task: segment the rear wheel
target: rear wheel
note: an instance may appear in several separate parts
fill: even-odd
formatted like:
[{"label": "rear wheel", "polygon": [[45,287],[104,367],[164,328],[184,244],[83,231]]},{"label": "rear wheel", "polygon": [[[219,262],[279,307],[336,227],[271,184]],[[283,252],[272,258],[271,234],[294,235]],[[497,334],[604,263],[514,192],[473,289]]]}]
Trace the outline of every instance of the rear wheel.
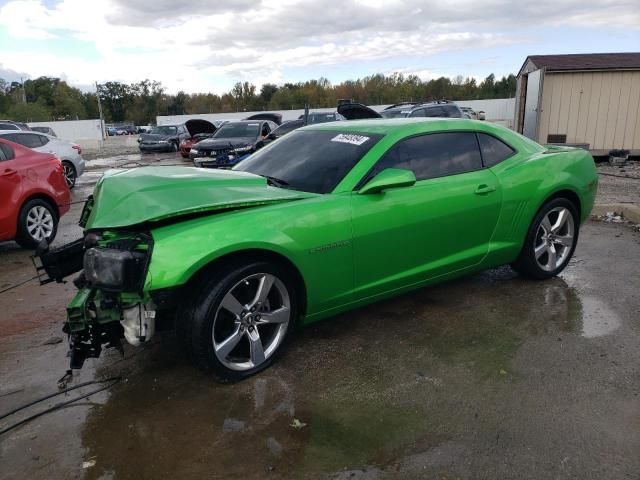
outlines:
[{"label": "rear wheel", "polygon": [[522,250],[516,262],[512,265],[515,270],[527,277],[538,279],[545,279],[555,276],[564,269],[573,255],[577,242],[579,231],[579,220],[575,204],[564,198],[556,198],[545,204],[539,211],[530,227]]},{"label": "rear wheel", "polygon": [[297,301],[295,289],[288,271],[273,263],[260,261],[226,268],[219,275],[211,277],[193,297],[179,319],[179,327],[191,358],[197,366],[212,373],[222,382],[236,381],[250,376],[268,367],[283,349],[293,331],[297,314]]},{"label": "rear wheel", "polygon": [[20,212],[18,219],[18,227],[15,241],[24,248],[35,249],[42,240],[46,240],[50,244],[55,237],[57,231],[58,219],[57,214],[51,206],[46,201],[39,199],[33,199],[25,203]]},{"label": "rear wheel", "polygon": [[68,186],[71,190],[75,185],[77,174],[76,169],[72,163],[68,161],[63,161],[62,163],[64,172],[64,176]]}]

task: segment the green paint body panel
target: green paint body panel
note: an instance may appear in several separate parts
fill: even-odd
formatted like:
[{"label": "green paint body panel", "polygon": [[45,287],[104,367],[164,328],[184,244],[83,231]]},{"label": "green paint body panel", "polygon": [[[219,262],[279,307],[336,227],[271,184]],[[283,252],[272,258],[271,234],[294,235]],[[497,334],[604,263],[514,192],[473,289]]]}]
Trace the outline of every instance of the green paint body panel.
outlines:
[{"label": "green paint body panel", "polygon": [[203,212],[258,205],[309,197],[314,195],[307,193],[268,187],[265,178],[251,174],[226,170],[215,170],[190,167],[147,167],[122,171],[107,171],[96,185],[93,197],[94,204],[85,226],[88,230],[92,229],[125,227],[148,222],[158,222],[178,216],[191,215]]},{"label": "green paint body panel", "polygon": [[[303,279],[307,301],[303,319],[306,323],[417,287],[510,262],[518,256],[531,221],[542,204],[557,192],[567,191],[579,198],[582,221],[588,216],[595,199],[597,177],[592,157],[585,151],[574,149],[549,150],[507,129],[486,122],[458,119],[396,119],[338,122],[304,127],[309,130],[383,134],[382,138],[343,179],[330,194],[321,195],[269,187],[264,178],[240,172],[171,167],[148,167],[105,176],[96,188],[86,229],[110,229],[144,224],[153,237],[153,250],[145,284],[145,292],[184,285],[202,268],[227,255],[260,249],[282,257],[295,266]],[[517,153],[494,167],[451,176],[418,181],[411,185],[363,195],[354,189],[385,152],[399,140],[413,135],[449,131],[474,131],[492,134],[512,146]],[[476,189],[482,185],[494,188],[490,193],[476,194]]]}]

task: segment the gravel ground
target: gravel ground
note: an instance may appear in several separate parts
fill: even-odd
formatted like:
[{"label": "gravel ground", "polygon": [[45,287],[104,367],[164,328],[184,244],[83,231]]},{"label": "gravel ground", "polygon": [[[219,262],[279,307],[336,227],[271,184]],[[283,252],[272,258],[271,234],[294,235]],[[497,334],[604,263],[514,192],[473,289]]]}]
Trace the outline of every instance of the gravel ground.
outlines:
[{"label": "gravel ground", "polygon": [[604,204],[615,203],[632,203],[640,206],[640,159],[627,162],[626,166],[611,166],[607,163],[597,163],[597,169],[599,177],[598,193],[596,203]]}]

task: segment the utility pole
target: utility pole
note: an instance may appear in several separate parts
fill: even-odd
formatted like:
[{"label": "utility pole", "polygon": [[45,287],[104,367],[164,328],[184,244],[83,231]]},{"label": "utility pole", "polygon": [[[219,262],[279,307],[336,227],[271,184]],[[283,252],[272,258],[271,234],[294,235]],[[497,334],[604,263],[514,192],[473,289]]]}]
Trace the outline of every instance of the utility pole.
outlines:
[{"label": "utility pole", "polygon": [[97,82],[95,82],[96,87],[96,91],[98,106],[99,111],[100,125],[102,140],[104,141],[106,137],[105,136],[105,128],[103,114],[99,90],[99,86]]},{"label": "utility pole", "polygon": [[20,80],[21,80],[22,92],[22,100],[25,105],[27,103],[26,98],[26,93],[24,85],[23,77],[21,77]]}]

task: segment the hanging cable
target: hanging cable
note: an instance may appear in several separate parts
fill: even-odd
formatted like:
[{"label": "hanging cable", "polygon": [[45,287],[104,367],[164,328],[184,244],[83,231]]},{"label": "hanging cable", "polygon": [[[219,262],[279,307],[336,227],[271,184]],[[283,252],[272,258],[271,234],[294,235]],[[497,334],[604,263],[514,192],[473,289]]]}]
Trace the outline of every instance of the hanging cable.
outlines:
[{"label": "hanging cable", "polygon": [[73,399],[62,402],[42,411],[27,417],[5,428],[0,430],[0,435],[4,434],[34,419],[57,410],[68,405],[98,393],[112,387],[122,380],[121,376],[99,380],[95,380],[82,383],[45,396],[16,408],[1,415],[0,420],[5,418],[34,405],[49,399],[89,385],[96,384],[108,383],[108,385],[103,386],[90,392],[73,398]]}]

